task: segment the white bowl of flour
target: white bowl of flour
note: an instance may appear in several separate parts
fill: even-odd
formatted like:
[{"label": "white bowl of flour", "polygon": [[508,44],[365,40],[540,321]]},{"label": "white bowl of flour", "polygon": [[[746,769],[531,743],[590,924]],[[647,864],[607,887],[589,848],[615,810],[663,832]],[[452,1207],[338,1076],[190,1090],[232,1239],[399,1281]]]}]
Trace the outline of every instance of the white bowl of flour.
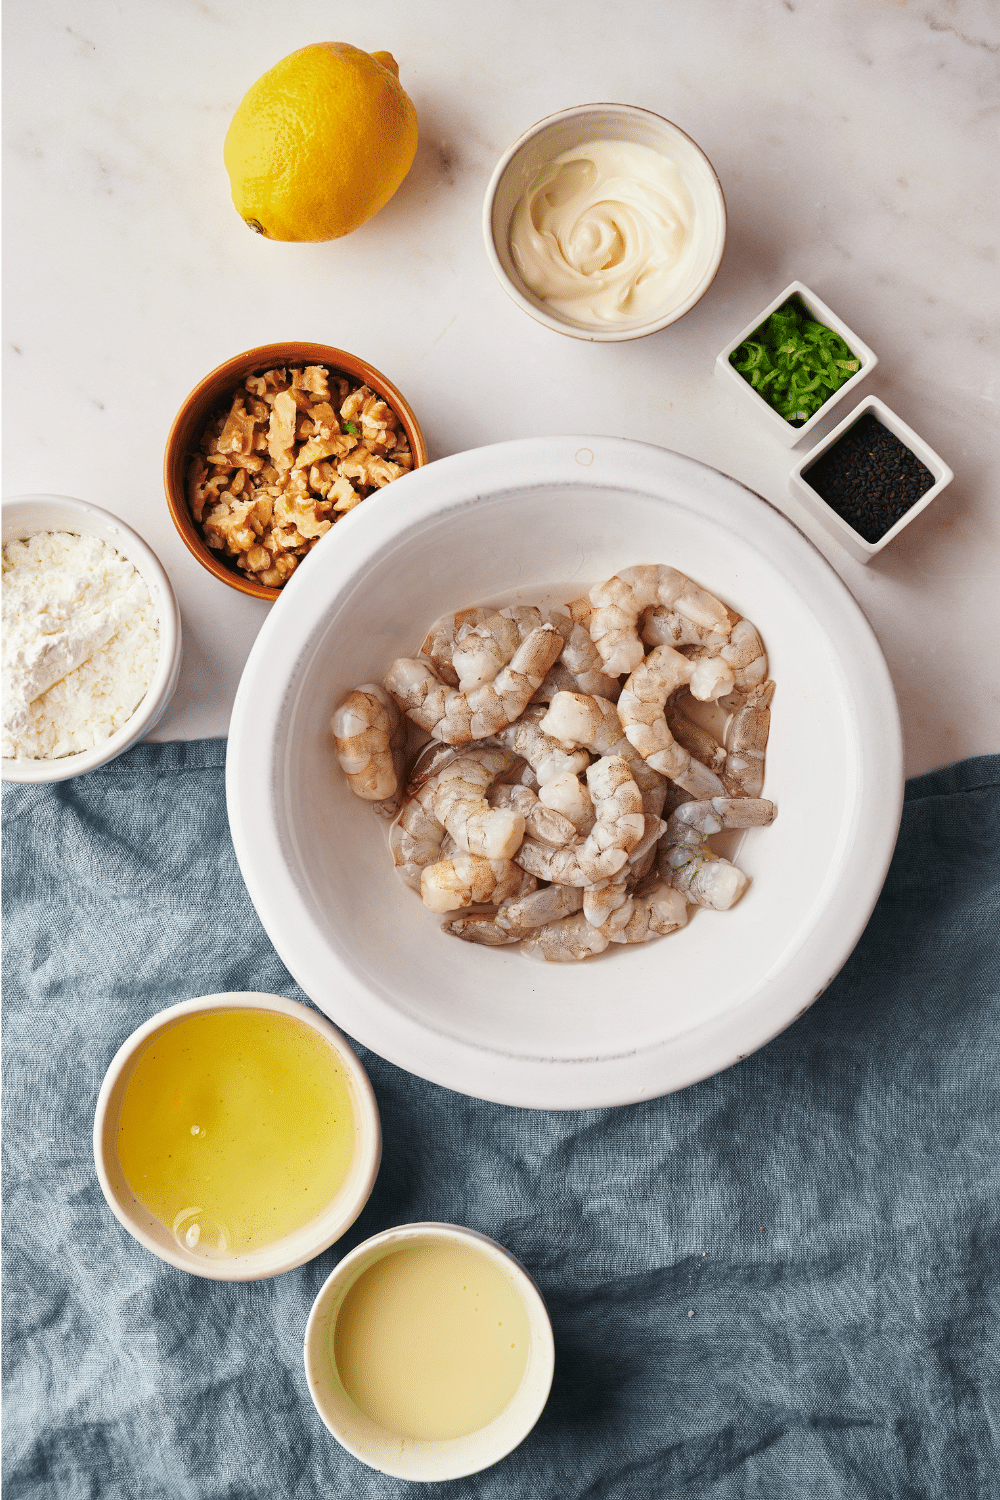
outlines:
[{"label": "white bowl of flour", "polygon": [[121,520],[98,507],[68,496],[20,496],[4,503],[2,521],[3,569],[3,676],[2,779],[34,783],[66,780],[106,763],[149,733],[162,715],[176,687],[181,659],[181,626],[175,596],[163,567],[145,542]]}]

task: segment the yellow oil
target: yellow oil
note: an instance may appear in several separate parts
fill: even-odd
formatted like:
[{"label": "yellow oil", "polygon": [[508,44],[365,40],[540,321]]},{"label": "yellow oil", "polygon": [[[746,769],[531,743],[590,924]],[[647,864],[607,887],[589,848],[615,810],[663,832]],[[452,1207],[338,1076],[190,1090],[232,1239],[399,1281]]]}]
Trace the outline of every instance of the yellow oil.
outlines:
[{"label": "yellow oil", "polygon": [[522,1380],[528,1355],[529,1331],[525,1307],[512,1279],[484,1253],[444,1239],[430,1244],[401,1248],[371,1265],[350,1289],[339,1312],[334,1335],[334,1358],[344,1389],[361,1411],[380,1426],[401,1437],[427,1440],[457,1438],[485,1427],[507,1406]]},{"label": "yellow oil", "polygon": [[118,1156],[132,1192],[188,1249],[210,1257],[243,1255],[273,1243],[308,1223],[327,1208],[346,1179],[355,1150],[356,1127],[350,1087],[335,1050],[313,1028],[279,1012],[246,1008],[203,1012],[182,1019],[150,1039],[126,1089],[118,1127]]}]

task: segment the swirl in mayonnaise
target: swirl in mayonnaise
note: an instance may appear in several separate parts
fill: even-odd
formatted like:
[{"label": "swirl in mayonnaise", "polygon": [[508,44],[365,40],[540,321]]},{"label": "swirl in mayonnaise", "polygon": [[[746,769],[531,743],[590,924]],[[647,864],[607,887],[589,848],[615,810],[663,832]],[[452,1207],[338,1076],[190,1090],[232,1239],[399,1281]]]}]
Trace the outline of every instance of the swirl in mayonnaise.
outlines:
[{"label": "swirl in mayonnaise", "polygon": [[542,168],[519,201],[512,217],[509,238],[511,255],[527,288],[555,312],[578,323],[598,325],[638,323],[658,318],[685,299],[696,278],[697,217],[691,193],[674,162],[647,146],[616,140],[596,140],[566,151]]}]

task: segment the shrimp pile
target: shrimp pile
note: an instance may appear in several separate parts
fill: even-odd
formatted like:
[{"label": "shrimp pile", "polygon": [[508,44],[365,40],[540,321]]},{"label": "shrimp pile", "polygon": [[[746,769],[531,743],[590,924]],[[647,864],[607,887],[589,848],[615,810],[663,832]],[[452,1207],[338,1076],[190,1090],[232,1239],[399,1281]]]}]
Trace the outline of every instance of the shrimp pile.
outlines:
[{"label": "shrimp pile", "polygon": [[[709,845],[709,837],[726,829],[760,829],[774,821],[776,806],[761,797],[773,688],[763,642],[752,624],[684,575],[665,565],[639,565],[622,570],[561,610],[475,607],[443,617],[431,626],[415,656],[393,661],[383,683],[363,683],[338,706],[330,723],[338,760],[352,790],[390,822],[389,844],[397,874],[443,921],[445,935],[490,947],[518,944],[530,956],[550,962],[582,961],[616,944],[637,944],[684,927],[691,907],[725,912],[739,901],[751,881]],[[710,732],[694,704],[713,704],[721,735]]]}]

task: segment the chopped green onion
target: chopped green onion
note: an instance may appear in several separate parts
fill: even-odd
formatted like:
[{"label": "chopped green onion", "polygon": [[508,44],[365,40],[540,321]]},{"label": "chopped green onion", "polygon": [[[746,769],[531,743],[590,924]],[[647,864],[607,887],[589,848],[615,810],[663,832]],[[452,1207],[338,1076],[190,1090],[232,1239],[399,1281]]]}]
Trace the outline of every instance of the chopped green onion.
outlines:
[{"label": "chopped green onion", "polygon": [[860,369],[861,362],[837,333],[812,319],[797,295],[777,309],[761,326],[730,355],[730,363],[785,419],[794,424],[807,421],[825,401]]}]

